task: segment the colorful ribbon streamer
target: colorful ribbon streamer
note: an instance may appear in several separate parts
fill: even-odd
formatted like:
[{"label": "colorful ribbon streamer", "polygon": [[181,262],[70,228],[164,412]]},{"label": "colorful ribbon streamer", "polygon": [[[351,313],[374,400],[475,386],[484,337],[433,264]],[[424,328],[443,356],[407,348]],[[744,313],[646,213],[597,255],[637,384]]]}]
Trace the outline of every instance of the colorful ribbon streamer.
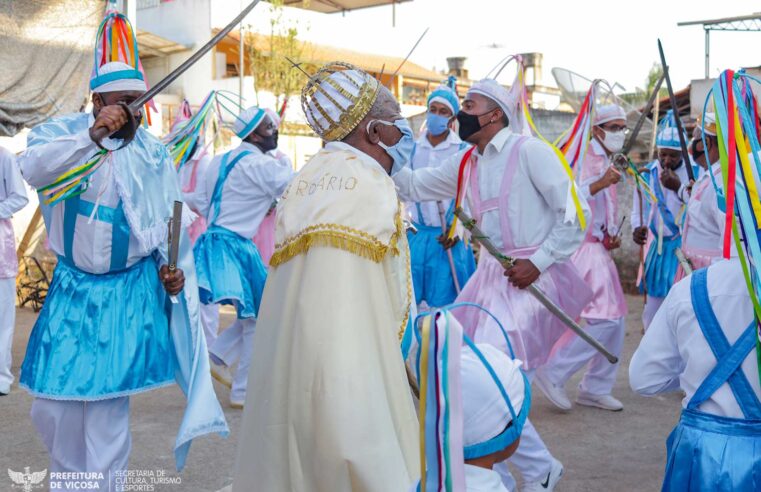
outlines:
[{"label": "colorful ribbon streamer", "polygon": [[[761,146],[759,142],[760,128],[755,98],[749,86],[751,80],[761,84],[761,80],[741,72],[726,70],[720,75],[707,96],[703,112],[703,122],[708,105],[712,103],[716,117],[716,133],[719,149],[723,190],[719,188],[711,176],[717,195],[717,205],[725,211],[725,235],[723,239],[723,256],[729,259],[732,240],[737,250],[749,295],[751,299],[758,327],[757,344],[757,356],[761,362],[761,304],[758,299],[761,286],[761,209],[756,176],[761,176]],[[761,363],[758,376],[761,381]],[[703,131],[703,140],[705,146],[705,131]]]}]

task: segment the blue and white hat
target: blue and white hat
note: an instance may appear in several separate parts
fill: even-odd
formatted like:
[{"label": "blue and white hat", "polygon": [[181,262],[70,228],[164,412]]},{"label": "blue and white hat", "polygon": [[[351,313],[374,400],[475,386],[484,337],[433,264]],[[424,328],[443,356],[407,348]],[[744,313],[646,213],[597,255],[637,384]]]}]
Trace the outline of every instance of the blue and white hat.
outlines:
[{"label": "blue and white hat", "polygon": [[266,115],[266,111],[263,109],[256,106],[252,106],[240,113],[237,117],[233,125],[233,129],[235,133],[240,139],[244,139],[254,131],[255,131]]},{"label": "blue and white hat", "polygon": [[[656,147],[664,149],[680,150],[681,147],[679,135],[673,110],[669,110],[664,118],[660,121],[658,132],[656,139]],[[684,141],[687,141],[686,136]]]},{"label": "blue and white hat", "polygon": [[438,102],[448,107],[453,114],[456,114],[460,108],[459,98],[456,92],[453,88],[454,83],[454,79],[453,77],[448,80],[450,85],[441,85],[432,92],[428,97],[427,102],[427,107],[430,109],[431,102]]},{"label": "blue and white hat", "polygon": [[102,93],[121,91],[139,91],[144,92],[148,90],[142,73],[133,67],[123,62],[116,61],[110,62],[100,67],[95,75],[90,79],[90,88],[93,92]]}]

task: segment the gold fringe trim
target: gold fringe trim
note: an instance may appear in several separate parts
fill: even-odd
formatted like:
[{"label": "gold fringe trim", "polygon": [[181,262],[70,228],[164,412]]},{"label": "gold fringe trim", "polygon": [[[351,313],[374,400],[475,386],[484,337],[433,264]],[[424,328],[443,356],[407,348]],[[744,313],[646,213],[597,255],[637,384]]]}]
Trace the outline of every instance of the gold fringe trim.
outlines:
[{"label": "gold fringe trim", "polygon": [[399,342],[402,341],[409,319],[413,293],[411,270],[411,253],[409,247],[407,247],[406,252],[406,294],[406,307],[398,335]]},{"label": "gold fringe trim", "polygon": [[314,246],[331,247],[343,250],[378,263],[382,261],[389,253],[395,256],[399,255],[398,241],[405,232],[401,212],[402,208],[400,203],[395,219],[396,230],[390,239],[389,244],[385,244],[376,237],[366,232],[340,224],[324,223],[317,224],[307,227],[298,234],[275,246],[275,250],[270,261],[270,266],[278,266],[298,255],[307,253]]}]

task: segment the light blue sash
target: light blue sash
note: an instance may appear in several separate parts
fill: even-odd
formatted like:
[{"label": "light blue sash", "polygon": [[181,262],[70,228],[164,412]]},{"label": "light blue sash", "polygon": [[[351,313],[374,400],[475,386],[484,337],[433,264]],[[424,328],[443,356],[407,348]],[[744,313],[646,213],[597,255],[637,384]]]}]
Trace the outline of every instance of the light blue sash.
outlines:
[{"label": "light blue sash", "polygon": [[207,217],[209,225],[214,224],[218,217],[220,212],[223,186],[229,174],[239,161],[244,157],[252,153],[249,151],[242,151],[228,164],[231,152],[226,153],[223,157],[220,165],[218,178],[215,184],[209,211],[211,217]]}]

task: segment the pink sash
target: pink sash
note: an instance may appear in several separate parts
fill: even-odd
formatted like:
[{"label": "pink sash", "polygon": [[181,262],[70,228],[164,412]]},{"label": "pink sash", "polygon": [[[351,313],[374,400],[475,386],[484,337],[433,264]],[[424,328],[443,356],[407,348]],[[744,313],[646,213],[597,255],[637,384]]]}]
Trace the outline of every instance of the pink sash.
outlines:
[{"label": "pink sash", "polygon": [[477,158],[471,157],[474,161],[470,167],[470,194],[471,208],[478,223],[482,222],[483,215],[487,212],[497,210],[500,218],[500,225],[504,254],[515,257],[523,257],[530,256],[538,249],[539,245],[520,248],[515,246],[509,222],[508,209],[509,189],[519,165],[519,150],[529,137],[519,135],[508,156],[498,196],[487,200],[481,200],[477,171]]}]

